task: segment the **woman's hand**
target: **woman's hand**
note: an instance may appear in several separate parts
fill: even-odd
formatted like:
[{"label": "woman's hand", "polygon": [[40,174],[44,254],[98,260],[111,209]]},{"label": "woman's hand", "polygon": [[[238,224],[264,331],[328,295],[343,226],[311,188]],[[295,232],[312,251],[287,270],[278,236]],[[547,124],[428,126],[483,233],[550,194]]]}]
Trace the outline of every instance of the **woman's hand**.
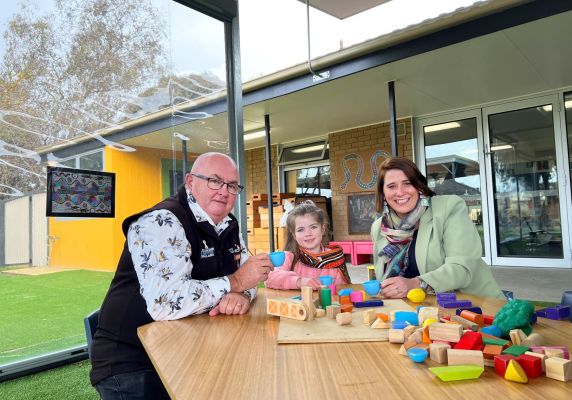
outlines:
[{"label": "woman's hand", "polygon": [[382,293],[385,298],[402,298],[406,297],[409,291],[415,288],[420,288],[420,282],[417,277],[409,279],[401,277],[392,277],[384,280],[381,285],[382,289]]},{"label": "woman's hand", "polygon": [[300,288],[304,286],[311,286],[314,290],[318,290],[321,284],[317,279],[313,278],[300,277],[297,282],[297,287]]},{"label": "woman's hand", "polygon": [[223,296],[221,300],[217,306],[212,309],[209,313],[210,316],[215,316],[219,314],[234,315],[241,315],[247,313],[250,307],[250,301],[248,297],[244,294],[240,293],[235,293],[231,292]]}]

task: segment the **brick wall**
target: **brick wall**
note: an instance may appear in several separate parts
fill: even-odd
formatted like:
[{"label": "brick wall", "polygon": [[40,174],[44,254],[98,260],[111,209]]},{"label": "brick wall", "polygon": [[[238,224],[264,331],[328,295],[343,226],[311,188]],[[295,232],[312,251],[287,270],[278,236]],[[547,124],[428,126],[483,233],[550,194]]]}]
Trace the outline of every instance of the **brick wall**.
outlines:
[{"label": "brick wall", "polygon": [[[338,167],[342,157],[349,151],[358,152],[366,150],[379,149],[391,154],[390,126],[388,122],[378,124],[361,127],[333,133],[329,135],[330,175],[331,173],[333,234],[334,240],[370,240],[369,234],[350,235],[348,228],[347,199],[348,193],[340,191],[340,185],[344,180],[344,176],[339,176]],[[398,155],[413,159],[413,145],[412,122],[411,118],[398,120]],[[363,160],[366,166],[369,165],[369,160]],[[403,132],[403,125],[406,131]]]},{"label": "brick wall", "polygon": [[[246,193],[248,199],[254,193],[267,193],[266,162],[265,147],[245,151],[246,181],[244,184]],[[279,193],[277,159],[277,145],[272,145],[271,148],[272,165],[273,193]]]}]

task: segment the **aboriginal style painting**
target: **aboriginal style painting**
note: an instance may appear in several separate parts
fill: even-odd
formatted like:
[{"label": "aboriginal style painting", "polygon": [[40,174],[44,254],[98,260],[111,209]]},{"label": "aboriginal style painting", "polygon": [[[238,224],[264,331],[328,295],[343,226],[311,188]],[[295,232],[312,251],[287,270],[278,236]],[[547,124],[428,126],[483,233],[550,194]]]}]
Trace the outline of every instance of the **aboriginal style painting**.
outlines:
[{"label": "aboriginal style painting", "polygon": [[47,201],[46,216],[72,217],[114,217],[115,211],[115,174],[111,173],[58,167],[48,167],[47,174]]},{"label": "aboriginal style painting", "polygon": [[370,150],[348,153],[341,158],[341,162],[338,166],[338,172],[337,176],[341,177],[342,181],[339,188],[342,193],[357,193],[366,191],[374,191],[377,178],[377,169],[381,162],[392,155],[384,151],[372,149]]}]

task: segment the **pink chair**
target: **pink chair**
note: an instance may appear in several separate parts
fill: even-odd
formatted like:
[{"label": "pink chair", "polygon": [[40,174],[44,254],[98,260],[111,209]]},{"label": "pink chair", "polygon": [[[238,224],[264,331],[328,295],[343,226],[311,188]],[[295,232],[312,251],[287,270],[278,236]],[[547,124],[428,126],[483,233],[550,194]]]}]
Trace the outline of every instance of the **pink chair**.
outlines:
[{"label": "pink chair", "polygon": [[357,265],[370,262],[370,256],[373,255],[373,241],[353,241],[352,261],[351,261],[353,265]]}]

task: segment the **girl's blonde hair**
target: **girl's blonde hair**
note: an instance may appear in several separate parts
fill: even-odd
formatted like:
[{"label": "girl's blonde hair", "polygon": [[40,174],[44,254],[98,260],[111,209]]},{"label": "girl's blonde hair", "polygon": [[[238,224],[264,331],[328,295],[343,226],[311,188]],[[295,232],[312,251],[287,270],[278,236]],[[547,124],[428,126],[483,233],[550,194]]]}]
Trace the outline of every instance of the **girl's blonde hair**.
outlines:
[{"label": "girl's blonde hair", "polygon": [[310,199],[298,204],[289,212],[286,220],[287,232],[286,242],[284,250],[292,252],[294,256],[293,261],[294,266],[300,257],[299,247],[295,237],[296,223],[295,221],[297,217],[310,214],[315,218],[317,222],[327,230],[328,221],[325,212],[312,201]]}]

